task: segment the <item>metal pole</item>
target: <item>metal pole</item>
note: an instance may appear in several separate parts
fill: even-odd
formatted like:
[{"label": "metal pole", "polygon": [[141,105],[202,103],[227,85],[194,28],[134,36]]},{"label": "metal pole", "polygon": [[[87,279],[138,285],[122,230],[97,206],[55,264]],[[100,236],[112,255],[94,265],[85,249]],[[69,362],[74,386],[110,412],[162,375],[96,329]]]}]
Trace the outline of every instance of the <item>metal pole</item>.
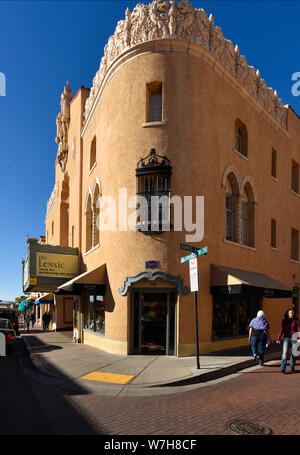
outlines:
[{"label": "metal pole", "polygon": [[194,292],[194,297],[195,315],[195,319],[196,337],[196,347],[197,365],[197,369],[200,369],[199,351],[199,344],[198,327],[198,319],[197,302],[197,292]]}]

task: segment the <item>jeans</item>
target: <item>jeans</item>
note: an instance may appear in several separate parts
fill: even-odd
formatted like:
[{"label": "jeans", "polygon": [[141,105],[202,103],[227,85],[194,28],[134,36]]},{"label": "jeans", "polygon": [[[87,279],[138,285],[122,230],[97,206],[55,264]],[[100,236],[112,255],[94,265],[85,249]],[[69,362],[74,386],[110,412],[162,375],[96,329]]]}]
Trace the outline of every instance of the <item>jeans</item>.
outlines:
[{"label": "jeans", "polygon": [[284,338],[283,343],[283,349],[281,365],[281,371],[285,371],[287,364],[287,360],[289,349],[290,347],[291,349],[290,362],[290,370],[293,371],[295,367],[296,361],[296,359],[292,352],[293,345],[298,342],[297,341],[297,340],[290,338]]},{"label": "jeans", "polygon": [[262,333],[258,335],[252,335],[251,338],[252,348],[252,352],[253,356],[256,355],[257,355],[257,348],[258,346],[259,359],[259,363],[262,364],[263,364],[264,358],[264,354],[265,346],[267,338],[265,334],[266,333]]}]

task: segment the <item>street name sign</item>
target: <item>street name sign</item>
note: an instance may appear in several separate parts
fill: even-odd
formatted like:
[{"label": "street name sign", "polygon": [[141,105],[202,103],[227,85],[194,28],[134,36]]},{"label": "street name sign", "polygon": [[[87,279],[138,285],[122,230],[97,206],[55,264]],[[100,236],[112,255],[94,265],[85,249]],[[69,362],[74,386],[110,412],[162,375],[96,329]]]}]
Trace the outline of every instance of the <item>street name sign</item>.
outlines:
[{"label": "street name sign", "polygon": [[[191,259],[203,254],[207,254],[208,249],[205,247],[201,249],[195,248],[188,245],[180,244],[186,246],[190,248],[193,248],[193,252],[191,254],[181,258],[180,262],[183,263]],[[182,249],[184,249],[183,247]],[[189,251],[191,251],[190,249]]]},{"label": "street name sign", "polygon": [[187,256],[181,258],[180,262],[183,263],[197,257],[198,256],[194,253],[192,253]]}]

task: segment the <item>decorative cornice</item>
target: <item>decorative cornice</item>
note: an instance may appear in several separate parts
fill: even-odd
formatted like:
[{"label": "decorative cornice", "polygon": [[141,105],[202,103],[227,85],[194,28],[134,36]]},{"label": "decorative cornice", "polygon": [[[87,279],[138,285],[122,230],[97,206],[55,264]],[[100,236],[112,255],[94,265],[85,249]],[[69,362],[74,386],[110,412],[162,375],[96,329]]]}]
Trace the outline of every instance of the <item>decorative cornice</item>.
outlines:
[{"label": "decorative cornice", "polygon": [[86,101],[84,119],[85,123],[90,115],[103,81],[108,70],[120,55],[139,44],[155,40],[184,40],[201,47],[214,56],[222,65],[247,91],[282,128],[287,129],[287,109],[283,104],[276,91],[266,85],[265,81],[260,76],[259,70],[256,71],[254,67],[248,65],[245,56],[240,55],[238,46],[234,46],[232,42],[224,38],[222,31],[219,26],[214,26],[213,16],[208,17],[203,9],[196,9],[186,0],[182,0],[178,3],[174,0],[167,1],[163,0],[155,0],[148,5],[138,3],[132,12],[127,8],[125,15],[125,19],[118,22],[114,35],[110,36],[107,44],[104,49],[104,55],[101,60],[100,67],[94,78],[90,94]]},{"label": "decorative cornice", "polygon": [[61,99],[60,103],[61,107],[61,110],[58,115],[56,120],[57,130],[55,141],[58,145],[57,160],[63,172],[65,171],[65,167],[67,159],[68,151],[68,130],[70,122],[70,102],[72,98],[72,90],[69,84],[68,80],[61,95]]},{"label": "decorative cornice", "polygon": [[191,290],[187,287],[184,287],[183,279],[179,276],[173,276],[161,271],[157,271],[153,272],[142,272],[135,276],[131,277],[126,277],[123,287],[118,288],[118,292],[121,296],[125,296],[132,284],[146,278],[150,281],[155,281],[158,277],[165,281],[173,283],[178,289],[179,294],[184,296],[189,294]]}]

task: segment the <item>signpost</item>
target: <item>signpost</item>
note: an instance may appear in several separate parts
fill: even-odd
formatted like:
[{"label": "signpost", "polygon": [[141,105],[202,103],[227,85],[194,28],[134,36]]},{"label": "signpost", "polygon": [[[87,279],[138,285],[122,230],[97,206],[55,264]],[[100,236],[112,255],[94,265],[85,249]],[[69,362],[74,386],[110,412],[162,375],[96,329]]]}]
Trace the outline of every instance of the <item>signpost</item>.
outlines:
[{"label": "signpost", "polygon": [[181,258],[181,264],[189,260],[190,284],[191,292],[194,292],[195,321],[196,341],[196,349],[197,369],[200,369],[199,350],[198,320],[197,299],[197,292],[199,289],[198,274],[197,261],[197,257],[203,254],[207,255],[207,246],[201,249],[188,245],[184,244],[180,244],[180,248],[192,252],[189,255]]}]

